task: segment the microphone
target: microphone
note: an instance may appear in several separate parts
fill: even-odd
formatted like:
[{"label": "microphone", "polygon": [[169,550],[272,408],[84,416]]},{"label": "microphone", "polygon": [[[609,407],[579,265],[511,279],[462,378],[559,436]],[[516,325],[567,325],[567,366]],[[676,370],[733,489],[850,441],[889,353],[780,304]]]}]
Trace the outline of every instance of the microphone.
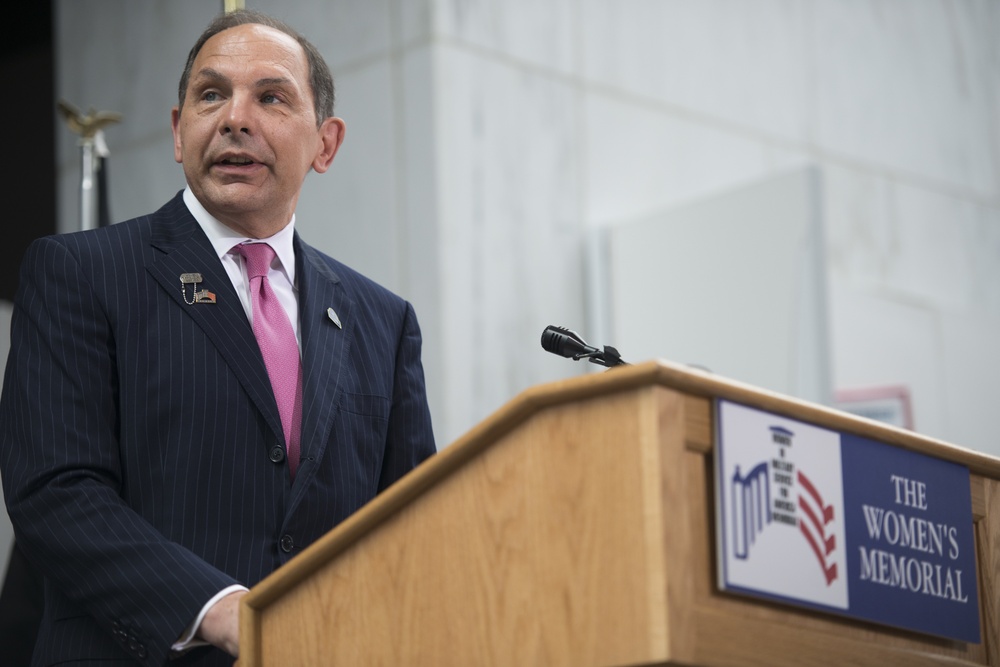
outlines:
[{"label": "microphone", "polygon": [[581,337],[575,332],[566,328],[548,325],[542,333],[541,340],[542,349],[563,357],[572,358],[577,355],[594,353],[598,350],[587,345]]},{"label": "microphone", "polygon": [[628,365],[622,359],[617,350],[610,346],[605,346],[603,350],[590,346],[575,332],[567,328],[550,325],[541,333],[541,345],[544,350],[563,357],[570,358],[576,361],[586,358],[592,363],[607,367],[611,367],[619,365]]}]

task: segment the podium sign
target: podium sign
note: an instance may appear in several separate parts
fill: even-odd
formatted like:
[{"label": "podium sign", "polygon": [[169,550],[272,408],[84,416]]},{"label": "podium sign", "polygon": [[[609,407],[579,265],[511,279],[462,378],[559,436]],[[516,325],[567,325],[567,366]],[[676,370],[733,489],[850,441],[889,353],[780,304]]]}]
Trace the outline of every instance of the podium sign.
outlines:
[{"label": "podium sign", "polygon": [[716,501],[719,587],[730,591],[972,643],[981,642],[969,470],[963,466],[846,433],[840,433],[720,399],[716,403]]}]

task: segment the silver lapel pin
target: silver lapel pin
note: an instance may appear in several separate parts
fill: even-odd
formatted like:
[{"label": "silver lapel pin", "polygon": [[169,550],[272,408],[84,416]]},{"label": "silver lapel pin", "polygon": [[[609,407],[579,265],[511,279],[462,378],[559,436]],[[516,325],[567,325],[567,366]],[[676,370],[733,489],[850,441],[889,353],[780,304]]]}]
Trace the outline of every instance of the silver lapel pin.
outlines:
[{"label": "silver lapel pin", "polygon": [[[216,295],[205,289],[199,289],[199,285],[203,280],[202,274],[195,272],[189,272],[180,275],[181,290],[184,301],[189,305],[197,303],[216,303]],[[188,299],[188,286],[191,286],[192,297]]]},{"label": "silver lapel pin", "polygon": [[342,324],[337,314],[331,306],[327,310],[327,314],[330,320],[340,329],[342,329]]}]

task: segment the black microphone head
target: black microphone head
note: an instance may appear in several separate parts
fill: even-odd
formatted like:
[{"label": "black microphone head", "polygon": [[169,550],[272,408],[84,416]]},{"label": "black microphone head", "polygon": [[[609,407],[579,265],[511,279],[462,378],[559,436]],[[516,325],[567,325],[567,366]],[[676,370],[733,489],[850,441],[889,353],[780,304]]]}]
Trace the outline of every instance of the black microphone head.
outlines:
[{"label": "black microphone head", "polygon": [[583,354],[593,351],[576,332],[566,328],[548,325],[542,333],[541,339],[542,348],[549,352],[565,357],[571,358],[579,354]]}]

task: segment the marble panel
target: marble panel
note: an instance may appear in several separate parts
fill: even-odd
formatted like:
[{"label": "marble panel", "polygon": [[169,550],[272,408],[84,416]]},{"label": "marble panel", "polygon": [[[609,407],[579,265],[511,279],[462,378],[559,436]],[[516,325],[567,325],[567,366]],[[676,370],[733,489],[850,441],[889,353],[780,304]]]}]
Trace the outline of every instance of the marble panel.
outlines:
[{"label": "marble panel", "polygon": [[400,259],[401,275],[415,304],[431,306],[439,301],[439,269],[439,156],[438,138],[441,130],[436,114],[435,89],[434,48],[425,45],[406,50],[395,66],[396,77],[393,82],[395,104],[393,110],[397,134],[395,167],[399,179],[397,212],[402,248]]},{"label": "marble panel", "polygon": [[879,294],[855,288],[833,277],[829,280],[832,365],[835,390],[903,385],[909,389],[912,402],[915,431],[934,437],[945,438],[948,433],[944,362],[940,318],[936,311],[895,300]]},{"label": "marble panel", "polygon": [[57,198],[57,216],[56,233],[62,233],[78,231],[80,223],[80,175],[81,171],[78,165],[57,170],[56,194]]},{"label": "marble panel", "polygon": [[998,195],[997,127],[1000,120],[994,107],[1000,74],[994,50],[997,37],[995,14],[990,2],[841,2],[826,0],[815,3],[817,110],[817,142],[824,150],[960,187],[988,197]]},{"label": "marble panel", "polygon": [[448,397],[438,435],[449,442],[526,387],[566,372],[566,361],[551,356],[540,349],[540,332],[551,322],[577,327],[584,321],[583,248],[579,207],[579,108],[573,87],[559,80],[447,45],[438,49],[436,94],[439,171],[442,338],[447,355],[444,378]]},{"label": "marble panel", "polygon": [[996,345],[1000,337],[1000,317],[978,315],[967,316],[951,313],[943,321],[945,388],[948,423],[947,439],[959,445],[1000,457],[1000,412],[996,409],[1000,402],[1000,346]]},{"label": "marble panel", "polygon": [[425,43],[431,39],[433,27],[432,14],[432,0],[392,0],[392,9],[396,26],[395,38],[400,40],[397,45],[407,45],[416,42]]},{"label": "marble panel", "polygon": [[824,163],[828,254],[832,274],[856,287],[883,291],[930,307],[963,312],[979,312],[1000,316],[1000,210],[958,197],[890,180],[883,175]]},{"label": "marble panel", "polygon": [[158,208],[186,186],[182,166],[174,160],[172,135],[161,132],[159,140],[133,145],[112,155],[108,162],[108,183],[111,219],[116,222],[148,213]]},{"label": "marble panel", "polygon": [[1000,318],[1000,207],[993,207],[974,205],[972,215],[972,219],[965,232],[966,248],[971,268],[971,299],[973,311],[990,318]]},{"label": "marble panel", "polygon": [[892,211],[898,242],[895,255],[888,264],[885,283],[892,290],[909,295],[948,310],[973,311],[996,307],[1000,285],[1000,212],[963,199],[899,183],[892,187]]},{"label": "marble panel", "polygon": [[329,171],[324,174],[309,173],[297,207],[296,226],[308,242],[391,289],[399,291],[399,249],[396,221],[395,134],[393,120],[394,100],[388,59],[380,59],[342,75],[339,80],[340,100],[338,113],[347,123],[345,140]]},{"label": "marble panel", "polygon": [[814,93],[809,72],[810,39],[807,3],[767,0],[746,3],[718,0],[696,2],[639,0],[585,0],[581,5],[582,22],[580,51],[584,79],[728,124],[789,139],[804,140],[809,136]]},{"label": "marble panel", "polygon": [[[992,83],[990,90],[992,94],[991,116],[993,120],[991,124],[992,132],[992,153],[995,170],[994,174],[993,201],[1000,204],[1000,84],[996,83],[1000,80],[1000,40],[994,39],[992,43],[992,56],[989,60],[988,78]],[[1000,35],[1000,2],[990,2],[989,7],[989,13],[985,20],[989,32],[993,35]]]},{"label": "marble panel", "polygon": [[[120,123],[107,128],[105,134],[112,152],[134,143],[147,141],[149,136],[170,128],[170,109],[177,104],[177,89],[188,51],[201,31],[217,11],[215,6],[200,0],[178,0],[136,3],[125,0],[61,0],[56,3],[55,20],[56,60],[57,64],[56,97],[67,101],[84,111],[90,108],[120,112],[124,117]],[[64,165],[78,161],[76,137],[62,124],[56,134],[58,163]]]},{"label": "marble panel", "polygon": [[783,173],[817,164],[816,156],[806,150],[780,144],[763,143],[762,147],[767,171],[771,173]]},{"label": "marble panel", "polygon": [[507,0],[503,3],[492,0],[431,0],[432,4],[434,33],[505,55],[514,59],[567,74],[574,71],[574,37],[578,23],[579,5],[572,0]]},{"label": "marble panel", "polygon": [[775,163],[767,145],[741,135],[729,133],[691,119],[674,115],[657,108],[597,93],[587,93],[584,101],[585,117],[584,138],[586,153],[584,158],[586,215],[591,224],[599,225],[646,216],[677,204],[760,179],[779,170],[771,167]]},{"label": "marble panel", "polygon": [[391,0],[298,0],[291,2],[284,0],[259,0],[253,3],[254,8],[279,18],[300,32],[319,49],[336,76],[338,69],[376,56],[384,57],[391,45],[391,23],[390,10]]},{"label": "marble panel", "polygon": [[820,166],[823,177],[823,207],[825,224],[828,268],[832,275],[856,287],[865,286],[870,287],[883,285],[890,270],[890,263],[898,252],[899,243],[897,230],[893,223],[892,208],[892,185],[881,175],[847,167],[834,163],[825,162]]},{"label": "marble panel", "polygon": [[442,432],[444,408],[450,402],[446,392],[444,363],[450,355],[444,346],[441,285],[444,279],[440,249],[438,178],[438,149],[434,99],[434,49],[426,44],[402,50],[393,89],[397,99],[394,109],[398,151],[394,166],[398,175],[396,215],[400,237],[400,285],[402,293],[413,303],[423,336],[422,358],[430,407],[439,449],[451,441]]}]

